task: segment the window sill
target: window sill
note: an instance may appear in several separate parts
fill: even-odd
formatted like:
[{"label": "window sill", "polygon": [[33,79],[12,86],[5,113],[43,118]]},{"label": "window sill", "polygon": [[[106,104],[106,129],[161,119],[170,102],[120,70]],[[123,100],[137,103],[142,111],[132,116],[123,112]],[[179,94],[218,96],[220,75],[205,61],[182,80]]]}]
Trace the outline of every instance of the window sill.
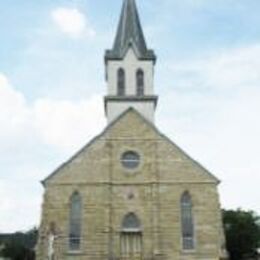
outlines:
[{"label": "window sill", "polygon": [[181,250],[182,254],[187,254],[185,255],[190,254],[195,254],[196,252],[196,250],[194,249],[182,249],[182,252]]},{"label": "window sill", "polygon": [[80,250],[71,250],[67,252],[67,255],[81,255],[84,253]]}]

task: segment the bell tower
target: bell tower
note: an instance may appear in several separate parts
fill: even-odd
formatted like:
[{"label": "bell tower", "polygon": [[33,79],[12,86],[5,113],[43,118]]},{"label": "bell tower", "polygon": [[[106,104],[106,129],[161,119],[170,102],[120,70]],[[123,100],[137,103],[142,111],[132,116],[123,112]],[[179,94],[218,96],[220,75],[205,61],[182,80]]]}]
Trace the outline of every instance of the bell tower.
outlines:
[{"label": "bell tower", "polygon": [[135,0],[124,0],[122,11],[113,48],[105,52],[106,79],[107,83],[107,94],[104,99],[105,103],[105,110],[108,122],[109,123],[113,121],[125,111],[131,107],[138,111],[141,115],[151,122],[154,123],[154,115],[158,98],[154,93],[154,66],[156,61],[156,57],[153,50],[148,49],[142,29],[136,5]]}]

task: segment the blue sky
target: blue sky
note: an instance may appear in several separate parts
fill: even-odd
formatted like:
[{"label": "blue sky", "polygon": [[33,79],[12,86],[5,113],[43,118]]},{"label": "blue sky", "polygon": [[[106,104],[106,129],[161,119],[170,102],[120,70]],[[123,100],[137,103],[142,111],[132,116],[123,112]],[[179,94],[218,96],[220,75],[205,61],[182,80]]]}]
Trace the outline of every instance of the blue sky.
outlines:
[{"label": "blue sky", "polygon": [[[106,92],[103,57],[104,50],[112,46],[122,4],[121,0],[100,1],[78,0],[71,1],[57,0],[11,0],[2,3],[0,21],[0,161],[1,168],[0,179],[0,233],[27,229],[39,223],[43,189],[39,182],[93,137],[101,131],[106,124],[103,109],[102,97]],[[148,45],[155,50],[158,57],[155,76],[156,90],[160,97],[156,121],[159,128],[192,156],[221,179],[220,192],[223,207],[252,209],[260,213],[260,179],[259,168],[260,140],[259,136],[260,130],[259,114],[260,84],[260,2],[256,0],[217,0],[213,1],[199,0],[137,0],[140,14]]]}]

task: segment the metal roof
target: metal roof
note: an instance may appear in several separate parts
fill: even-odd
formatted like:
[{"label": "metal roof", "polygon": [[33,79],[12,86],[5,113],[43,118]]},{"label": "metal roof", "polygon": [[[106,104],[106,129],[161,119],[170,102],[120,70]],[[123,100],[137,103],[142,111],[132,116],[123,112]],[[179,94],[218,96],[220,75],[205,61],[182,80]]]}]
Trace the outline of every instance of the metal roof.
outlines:
[{"label": "metal roof", "polygon": [[112,50],[108,50],[105,57],[107,61],[107,59],[122,59],[125,55],[129,47],[133,47],[136,54],[139,59],[152,60],[156,61],[156,57],[153,51],[148,49],[146,43],[142,28],[139,17],[135,0],[124,0],[120,19],[115,40],[114,45]]}]

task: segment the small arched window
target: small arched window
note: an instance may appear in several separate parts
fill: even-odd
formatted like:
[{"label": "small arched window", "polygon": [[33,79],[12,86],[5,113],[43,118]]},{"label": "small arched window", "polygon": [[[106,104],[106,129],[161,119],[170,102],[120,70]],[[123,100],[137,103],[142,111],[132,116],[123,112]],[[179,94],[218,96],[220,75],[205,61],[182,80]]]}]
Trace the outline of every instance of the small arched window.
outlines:
[{"label": "small arched window", "polygon": [[118,96],[124,96],[125,94],[125,73],[124,69],[120,68],[117,73],[117,91]]},{"label": "small arched window", "polygon": [[143,96],[144,94],[144,73],[142,69],[138,69],[136,73],[136,82],[137,92],[137,96]]},{"label": "small arched window", "polygon": [[69,249],[73,251],[75,250],[79,250],[80,249],[81,235],[81,198],[78,192],[74,192],[70,199],[70,208],[69,227]]},{"label": "small arched window", "polygon": [[194,230],[193,219],[192,206],[192,202],[190,194],[188,192],[184,192],[181,198],[181,215],[182,235],[182,245],[184,250],[190,250],[194,249]]},{"label": "small arched window", "polygon": [[126,215],[123,220],[122,225],[122,229],[125,231],[133,230],[138,231],[140,231],[141,226],[140,223],[139,219],[137,217],[134,213],[130,213]]}]

